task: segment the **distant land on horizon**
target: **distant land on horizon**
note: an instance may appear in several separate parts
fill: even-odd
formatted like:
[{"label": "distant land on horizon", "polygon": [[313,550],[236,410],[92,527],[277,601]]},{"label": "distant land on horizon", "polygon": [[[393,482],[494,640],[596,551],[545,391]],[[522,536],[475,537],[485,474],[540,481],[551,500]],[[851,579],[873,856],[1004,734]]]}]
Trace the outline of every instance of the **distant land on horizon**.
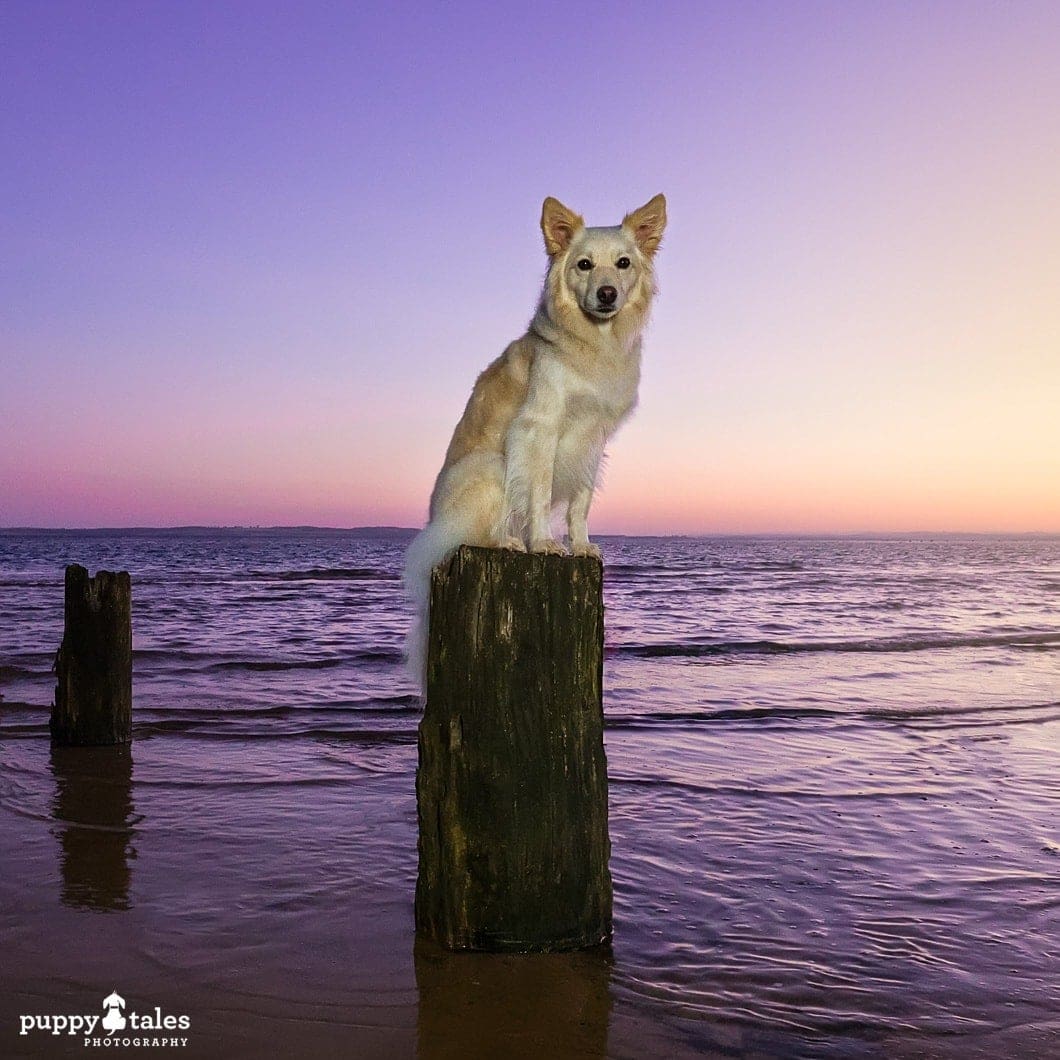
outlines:
[{"label": "distant land on horizon", "polygon": [[365,526],[346,528],[305,525],[277,526],[231,525],[187,525],[168,527],[135,526],[125,527],[0,527],[0,534],[37,533],[71,533],[95,535],[119,534],[132,535],[185,535],[227,533],[284,534],[293,532],[360,537],[386,537],[401,538],[416,533],[419,529],[390,526]]}]

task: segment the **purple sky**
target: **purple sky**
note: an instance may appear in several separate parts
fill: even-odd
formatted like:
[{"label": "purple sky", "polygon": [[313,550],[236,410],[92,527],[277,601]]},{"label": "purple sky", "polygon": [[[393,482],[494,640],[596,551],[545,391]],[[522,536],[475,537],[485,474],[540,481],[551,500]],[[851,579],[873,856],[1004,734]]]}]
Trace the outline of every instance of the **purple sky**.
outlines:
[{"label": "purple sky", "polygon": [[477,372],[526,327],[545,267],[536,218],[547,193],[605,225],[661,190],[669,197],[671,226],[658,262],[662,292],[646,344],[641,409],[617,439],[592,524],[599,531],[950,529],[1060,530],[1060,7],[1053,3],[458,4],[10,3],[0,4],[0,525],[419,524],[447,442]]}]

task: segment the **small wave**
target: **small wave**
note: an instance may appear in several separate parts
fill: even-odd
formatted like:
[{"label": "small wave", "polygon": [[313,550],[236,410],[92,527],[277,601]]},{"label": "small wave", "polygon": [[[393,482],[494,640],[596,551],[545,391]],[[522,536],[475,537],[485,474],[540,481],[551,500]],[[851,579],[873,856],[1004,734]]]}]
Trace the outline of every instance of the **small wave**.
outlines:
[{"label": "small wave", "polygon": [[616,563],[612,564],[605,564],[605,574],[632,574],[644,572],[653,572],[659,569],[648,565],[640,564],[629,564]]},{"label": "small wave", "polygon": [[249,659],[224,661],[213,663],[204,668],[209,671],[243,670],[268,672],[273,671],[331,669],[342,665],[348,660],[336,658],[326,658],[324,659],[296,660],[257,660]]},{"label": "small wave", "polygon": [[35,678],[40,677],[48,677],[52,673],[51,669],[41,670],[13,665],[0,665],[0,681],[29,677]]},{"label": "small wave", "polygon": [[290,581],[347,580],[376,580],[397,581],[399,576],[395,573],[372,568],[312,568],[305,570],[269,571],[252,571],[235,575],[233,580]]},{"label": "small wave", "polygon": [[133,651],[134,661],[147,661],[163,663],[179,662],[197,664],[193,668],[204,672],[231,671],[253,671],[266,672],[296,670],[319,670],[337,668],[352,664],[378,662],[393,664],[401,663],[403,659],[401,652],[392,650],[365,650],[342,656],[312,659],[250,658],[229,653],[206,653],[183,650],[147,649]]},{"label": "small wave", "polygon": [[[672,593],[673,590],[657,580],[650,583],[627,589],[629,597],[633,599],[642,599],[655,597]],[[730,594],[735,590],[727,586],[698,586],[695,591],[696,595],[706,597],[721,596]]]},{"label": "small wave", "polygon": [[[245,742],[254,741],[259,743],[307,739],[375,745],[384,744],[407,745],[416,744],[418,737],[415,729],[390,729],[355,727],[346,729],[324,726],[305,725],[282,729],[263,730],[238,726],[216,726],[200,724],[191,719],[162,719],[162,720],[134,723],[133,738],[186,737],[208,740]],[[275,784],[282,784],[283,780],[277,780]]]},{"label": "small wave", "polygon": [[989,724],[1041,724],[1055,719],[1060,702],[1032,703],[1015,702],[1003,704],[976,704],[962,707],[925,705],[903,708],[869,705],[860,708],[786,705],[774,707],[724,707],[678,711],[648,711],[641,713],[605,713],[605,729],[667,728],[725,722],[803,721],[809,719],[833,719],[844,722],[897,723],[903,725],[928,724],[939,727],[966,727],[973,724],[976,717],[986,719]]},{"label": "small wave", "polygon": [[192,662],[206,659],[222,657],[225,653],[216,653],[212,654],[179,649],[133,649],[132,656],[134,661],[183,661]]},{"label": "small wave", "polygon": [[0,735],[3,739],[18,738],[31,738],[48,737],[50,728],[50,707],[18,702],[0,702]]},{"label": "small wave", "polygon": [[767,640],[741,641],[726,641],[702,644],[690,643],[627,644],[609,645],[606,651],[611,655],[649,658],[662,657],[682,657],[695,658],[717,656],[795,654],[806,653],[896,653],[963,648],[1031,648],[1039,650],[1060,650],[1060,631],[1045,633],[986,635],[961,635],[926,637],[907,637],[836,641],[782,642]]},{"label": "small wave", "polygon": [[172,707],[168,706],[134,706],[134,718],[155,721],[231,722],[236,721],[320,717],[340,715],[361,716],[373,713],[382,713],[389,716],[420,713],[419,697],[414,694],[387,696],[367,696],[359,699],[327,700],[302,705],[280,704],[264,706],[226,706],[222,708],[203,706]]},{"label": "small wave", "polygon": [[304,708],[287,705],[261,706],[227,706],[222,709],[206,707],[180,707],[140,706],[134,704],[134,720],[147,718],[153,721],[185,720],[204,721],[221,721],[247,719],[286,718]]},{"label": "small wave", "polygon": [[707,565],[693,566],[686,564],[668,564],[648,562],[644,563],[605,563],[604,569],[605,577],[617,575],[644,575],[654,577],[676,575],[693,575],[701,573]]},{"label": "small wave", "polygon": [[605,729],[629,729],[678,726],[684,724],[723,721],[802,720],[810,718],[841,718],[849,716],[849,711],[815,707],[802,708],[794,707],[751,707],[747,708],[721,708],[713,710],[669,711],[654,711],[643,714],[615,715],[605,716]]},{"label": "small wave", "polygon": [[330,700],[317,704],[312,704],[310,709],[343,710],[351,710],[361,712],[368,710],[383,710],[389,712],[396,712],[422,713],[422,705],[420,697],[412,693],[389,695],[375,695],[354,700]]},{"label": "small wave", "polygon": [[699,559],[694,561],[686,561],[675,563],[659,563],[648,561],[641,563],[605,563],[605,574],[644,574],[654,576],[661,574],[677,574],[694,575],[709,571],[723,571],[734,574],[785,571],[799,572],[808,569],[802,560],[756,560],[729,562],[716,559]]},{"label": "small wave", "polygon": [[734,784],[713,784],[659,776],[652,777],[608,773],[609,784],[633,787],[658,788],[683,790],[699,794],[751,800],[760,799],[764,800],[781,799],[833,802],[845,801],[854,802],[868,801],[924,799],[933,794],[928,787],[898,787],[888,790],[873,788],[865,790],[821,790],[774,787],[741,786]]}]

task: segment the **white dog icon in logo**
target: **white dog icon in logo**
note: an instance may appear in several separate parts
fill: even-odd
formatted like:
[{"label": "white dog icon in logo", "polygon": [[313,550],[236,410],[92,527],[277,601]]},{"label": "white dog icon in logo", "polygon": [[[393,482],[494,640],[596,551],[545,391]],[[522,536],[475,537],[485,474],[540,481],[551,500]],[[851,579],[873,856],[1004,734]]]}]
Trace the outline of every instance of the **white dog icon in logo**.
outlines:
[{"label": "white dog icon in logo", "polygon": [[114,991],[103,1002],[103,1006],[107,1011],[102,1020],[102,1027],[106,1029],[109,1035],[116,1031],[125,1030],[127,1022],[120,1010],[127,1004],[124,999]]}]

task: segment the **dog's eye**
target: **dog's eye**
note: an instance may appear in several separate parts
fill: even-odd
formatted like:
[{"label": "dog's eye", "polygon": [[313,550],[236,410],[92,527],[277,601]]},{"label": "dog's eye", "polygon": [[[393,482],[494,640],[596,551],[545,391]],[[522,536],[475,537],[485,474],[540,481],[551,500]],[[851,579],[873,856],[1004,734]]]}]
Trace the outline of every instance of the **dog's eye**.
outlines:
[{"label": "dog's eye", "polygon": [[577,261],[577,268],[584,272],[589,271],[593,268],[593,264],[591,260],[587,258],[583,258]]},{"label": "dog's eye", "polygon": [[617,260],[616,264],[617,268],[622,269],[626,269],[630,267],[631,263],[630,259],[626,256],[622,256]]}]

